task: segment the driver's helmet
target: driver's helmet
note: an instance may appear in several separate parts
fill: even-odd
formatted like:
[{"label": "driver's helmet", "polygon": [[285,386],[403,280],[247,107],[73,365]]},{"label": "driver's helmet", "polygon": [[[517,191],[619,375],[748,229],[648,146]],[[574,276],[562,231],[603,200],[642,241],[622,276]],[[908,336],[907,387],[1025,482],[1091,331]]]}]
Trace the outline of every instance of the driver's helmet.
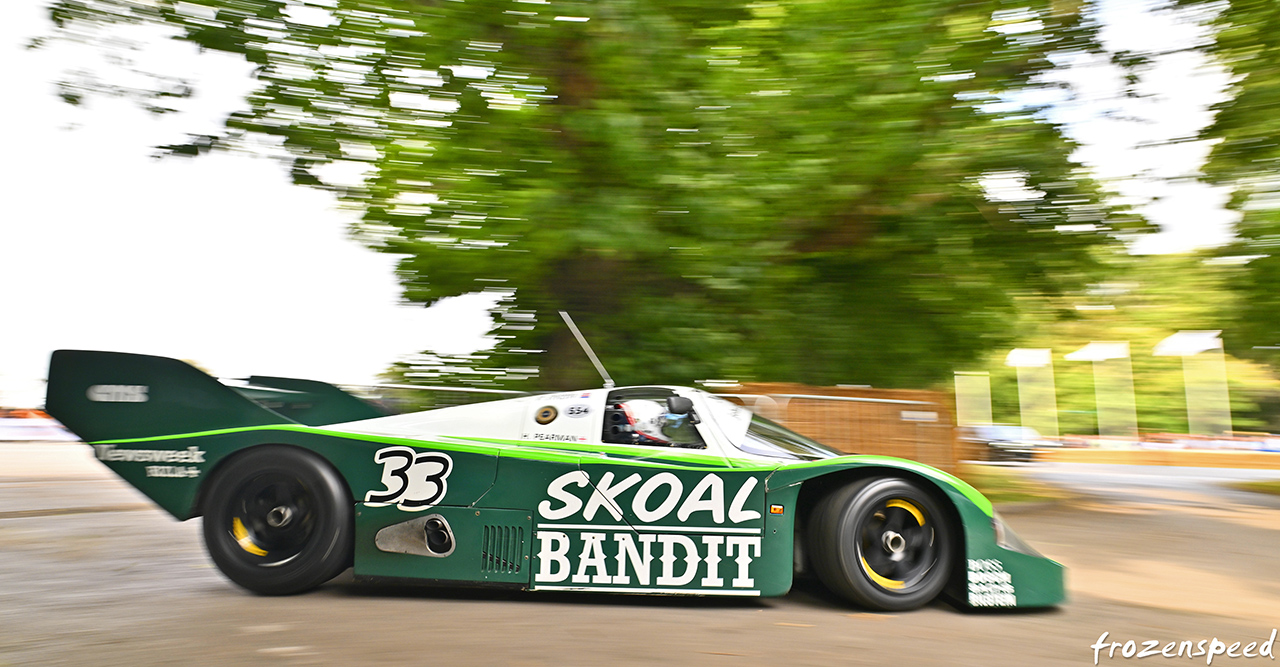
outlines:
[{"label": "driver's helmet", "polygon": [[664,405],[658,401],[645,399],[635,399],[620,403],[633,430],[639,437],[639,442],[643,444],[658,444],[680,446],[687,446],[701,443],[701,439],[689,415],[677,415],[669,413]]}]

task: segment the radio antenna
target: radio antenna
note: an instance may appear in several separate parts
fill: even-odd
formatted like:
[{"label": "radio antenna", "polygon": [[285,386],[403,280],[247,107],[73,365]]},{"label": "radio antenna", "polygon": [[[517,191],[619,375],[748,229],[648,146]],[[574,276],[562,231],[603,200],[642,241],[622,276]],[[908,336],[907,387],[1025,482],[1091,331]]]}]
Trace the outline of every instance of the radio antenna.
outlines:
[{"label": "radio antenna", "polygon": [[560,315],[567,325],[603,379],[605,389],[612,389],[616,385],[570,316],[566,311],[559,311]]}]

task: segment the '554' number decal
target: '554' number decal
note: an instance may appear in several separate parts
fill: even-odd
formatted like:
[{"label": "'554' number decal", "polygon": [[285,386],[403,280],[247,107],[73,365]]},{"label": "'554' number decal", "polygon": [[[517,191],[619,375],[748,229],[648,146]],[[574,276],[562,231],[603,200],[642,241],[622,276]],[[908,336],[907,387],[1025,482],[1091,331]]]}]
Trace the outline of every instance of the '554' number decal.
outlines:
[{"label": "'554' number decal", "polygon": [[445,495],[447,488],[447,478],[453,468],[453,462],[447,454],[436,452],[422,452],[406,447],[389,447],[376,451],[374,461],[383,465],[382,477],[383,491],[368,491],[365,497],[366,503],[395,503],[402,509],[413,511],[426,509],[438,503]]}]

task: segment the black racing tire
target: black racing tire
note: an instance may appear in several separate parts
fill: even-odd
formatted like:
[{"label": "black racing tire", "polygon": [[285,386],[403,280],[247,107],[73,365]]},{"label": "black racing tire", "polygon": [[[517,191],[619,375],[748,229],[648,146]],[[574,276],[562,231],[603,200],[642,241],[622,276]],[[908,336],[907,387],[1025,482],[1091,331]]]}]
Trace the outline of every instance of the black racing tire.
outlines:
[{"label": "black racing tire", "polygon": [[341,573],[351,563],[353,544],[353,504],[343,478],[325,461],[305,450],[283,446],[264,446],[251,449],[233,458],[217,471],[203,500],[203,534],[210,557],[224,575],[245,589],[264,595],[288,595],[309,591]]},{"label": "black racing tire", "polygon": [[930,602],[944,589],[953,570],[958,551],[954,542],[957,532],[941,502],[916,482],[894,477],[875,477],[855,481],[835,490],[817,503],[808,521],[809,557],[817,576],[830,590],[864,608],[887,611],[905,611],[920,607]]}]

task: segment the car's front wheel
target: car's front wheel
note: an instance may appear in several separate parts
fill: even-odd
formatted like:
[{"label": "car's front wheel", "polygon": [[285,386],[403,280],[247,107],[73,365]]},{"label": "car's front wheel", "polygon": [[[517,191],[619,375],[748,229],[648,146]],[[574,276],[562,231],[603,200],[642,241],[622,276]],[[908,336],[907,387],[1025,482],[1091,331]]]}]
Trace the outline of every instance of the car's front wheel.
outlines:
[{"label": "car's front wheel", "polygon": [[819,579],[832,591],[866,608],[893,611],[914,609],[932,601],[945,587],[956,557],[951,520],[938,500],[915,482],[900,478],[879,477],[859,480],[838,489],[819,501],[809,518],[810,557]]},{"label": "car's front wheel", "polygon": [[350,564],[353,542],[353,506],[343,480],[325,461],[305,450],[282,446],[262,446],[236,456],[216,473],[203,500],[203,532],[208,552],[219,569],[234,582],[251,591],[268,595],[284,595],[305,592],[333,578]]}]

